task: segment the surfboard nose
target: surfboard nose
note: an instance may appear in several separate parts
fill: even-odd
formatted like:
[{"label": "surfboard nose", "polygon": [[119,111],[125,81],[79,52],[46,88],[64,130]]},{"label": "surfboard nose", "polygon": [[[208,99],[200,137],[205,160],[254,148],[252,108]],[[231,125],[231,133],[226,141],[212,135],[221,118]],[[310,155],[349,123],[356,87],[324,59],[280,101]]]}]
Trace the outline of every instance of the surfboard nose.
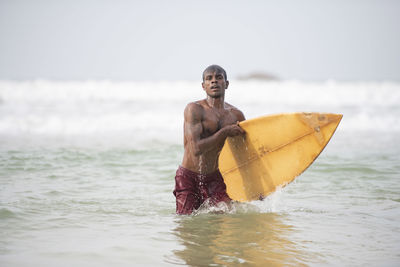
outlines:
[{"label": "surfboard nose", "polygon": [[333,123],[339,124],[343,116],[344,115],[340,114],[329,113],[327,114],[320,114],[320,118],[322,116],[326,116],[327,118],[327,119],[323,121],[325,122],[322,124],[326,124]]},{"label": "surfboard nose", "polygon": [[319,131],[320,128],[332,123],[335,123],[337,126],[341,120],[343,115],[342,114],[326,113],[299,113],[299,118],[311,128],[317,131]]},{"label": "surfboard nose", "polygon": [[326,115],[328,116],[330,121],[336,121],[340,122],[343,116],[342,114],[335,114],[331,113]]}]

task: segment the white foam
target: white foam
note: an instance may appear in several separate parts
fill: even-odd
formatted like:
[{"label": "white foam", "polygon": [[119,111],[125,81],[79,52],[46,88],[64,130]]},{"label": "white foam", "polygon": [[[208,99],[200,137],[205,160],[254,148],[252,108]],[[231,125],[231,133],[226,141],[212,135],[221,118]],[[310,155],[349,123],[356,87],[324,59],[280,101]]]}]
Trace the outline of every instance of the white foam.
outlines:
[{"label": "white foam", "polygon": [[[9,137],[34,136],[72,137],[125,138],[132,140],[168,140],[179,143],[182,139],[183,111],[187,103],[205,97],[200,82],[122,82],[100,81],[72,82],[56,82],[39,80],[23,82],[0,81],[0,135]],[[381,83],[341,83],[332,81],[323,83],[307,83],[296,81],[270,82],[250,81],[251,82],[231,81],[226,97],[226,101],[240,108],[248,118],[274,113],[305,111],[343,113],[344,117],[340,126],[340,131],[383,131],[387,132],[400,131],[400,84],[387,82]]]}]

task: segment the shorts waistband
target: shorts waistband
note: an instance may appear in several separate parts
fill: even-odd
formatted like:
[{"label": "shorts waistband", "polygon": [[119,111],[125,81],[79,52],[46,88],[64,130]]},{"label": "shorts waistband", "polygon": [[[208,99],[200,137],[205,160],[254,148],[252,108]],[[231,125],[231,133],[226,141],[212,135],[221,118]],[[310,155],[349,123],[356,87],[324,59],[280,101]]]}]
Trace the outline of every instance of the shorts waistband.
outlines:
[{"label": "shorts waistband", "polygon": [[214,180],[219,177],[221,177],[222,179],[219,169],[211,173],[207,174],[203,174],[197,173],[193,171],[188,169],[181,166],[180,165],[177,172],[181,171],[182,173],[191,177],[196,180],[202,181],[205,182],[210,180]]}]

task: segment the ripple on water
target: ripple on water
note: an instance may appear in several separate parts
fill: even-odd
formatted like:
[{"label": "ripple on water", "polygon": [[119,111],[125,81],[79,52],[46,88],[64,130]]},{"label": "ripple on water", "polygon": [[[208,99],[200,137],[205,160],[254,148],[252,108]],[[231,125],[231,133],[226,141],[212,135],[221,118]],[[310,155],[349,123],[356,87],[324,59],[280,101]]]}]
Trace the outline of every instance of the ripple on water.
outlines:
[{"label": "ripple on water", "polygon": [[17,213],[14,212],[9,209],[5,208],[1,208],[0,211],[0,219],[2,220],[13,219],[18,217]]}]

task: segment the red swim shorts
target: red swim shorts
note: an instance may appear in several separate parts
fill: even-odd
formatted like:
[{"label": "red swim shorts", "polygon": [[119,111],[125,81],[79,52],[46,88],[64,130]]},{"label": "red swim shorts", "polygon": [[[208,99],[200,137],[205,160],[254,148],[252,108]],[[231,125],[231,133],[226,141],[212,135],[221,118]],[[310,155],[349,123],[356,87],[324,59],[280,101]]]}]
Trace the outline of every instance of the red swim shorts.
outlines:
[{"label": "red swim shorts", "polygon": [[204,175],[196,173],[180,166],[176,172],[175,181],[175,189],[173,192],[176,198],[176,214],[191,214],[194,210],[198,209],[203,202],[208,198],[212,206],[222,201],[226,202],[230,202],[231,200],[226,192],[226,187],[221,174],[218,170],[213,173]]}]

